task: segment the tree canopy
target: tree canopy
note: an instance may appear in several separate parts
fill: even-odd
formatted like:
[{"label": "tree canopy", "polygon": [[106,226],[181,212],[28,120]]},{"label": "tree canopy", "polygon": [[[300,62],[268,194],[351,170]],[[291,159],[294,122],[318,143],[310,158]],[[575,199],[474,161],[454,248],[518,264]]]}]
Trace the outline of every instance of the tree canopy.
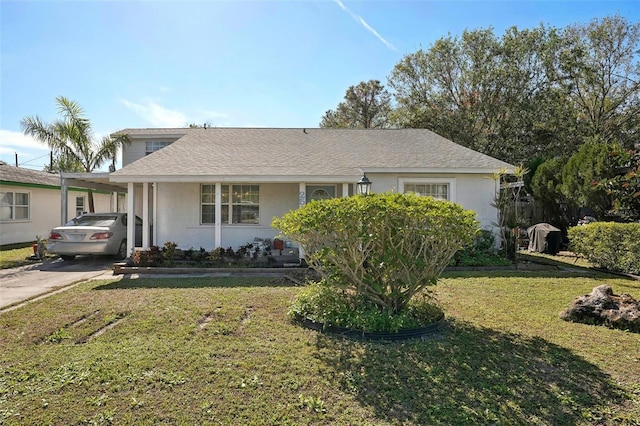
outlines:
[{"label": "tree canopy", "polygon": [[[102,166],[106,161],[114,161],[120,148],[129,142],[128,136],[124,134],[113,136],[106,135],[99,141],[95,141],[90,120],[84,116],[84,111],[76,102],[59,95],[55,100],[58,107],[60,118],[50,123],[46,123],[39,116],[29,116],[22,119],[20,125],[25,135],[29,135],[48,146],[52,150],[54,157],[54,163],[51,171],[62,172],[83,172],[90,173]],[[88,194],[89,208],[90,212],[94,212],[93,192],[89,190]]]},{"label": "tree canopy", "polygon": [[[588,138],[596,137],[606,143],[616,141],[628,148],[632,148],[640,133],[640,24],[616,15],[562,28],[541,25],[531,29],[509,28],[499,37],[492,28],[467,30],[458,36],[448,35],[439,39],[428,48],[405,55],[393,68],[388,78],[390,93],[377,81],[362,82],[348,89],[345,100],[323,117],[321,127],[406,127],[427,128],[462,145],[514,164],[525,163],[537,157],[572,156]],[[377,94],[384,94],[384,110],[374,110],[379,120],[364,120],[362,111],[366,111],[363,93],[369,93],[375,100]]]},{"label": "tree canopy", "polygon": [[339,103],[336,109],[327,111],[324,115],[319,127],[328,128],[383,128],[388,126],[389,114],[391,110],[391,95],[378,80],[371,80],[367,82],[362,82],[355,86],[350,86],[347,90],[344,97],[344,101]]}]

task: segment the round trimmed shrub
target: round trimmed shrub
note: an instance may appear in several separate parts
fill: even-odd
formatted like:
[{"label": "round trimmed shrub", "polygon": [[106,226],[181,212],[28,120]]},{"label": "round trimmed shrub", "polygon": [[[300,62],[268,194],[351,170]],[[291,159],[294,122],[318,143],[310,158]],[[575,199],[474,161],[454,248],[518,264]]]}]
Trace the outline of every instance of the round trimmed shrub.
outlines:
[{"label": "round trimmed shrub", "polygon": [[305,252],[307,262],[323,276],[327,286],[337,290],[337,294],[347,294],[355,300],[375,306],[376,310],[391,315],[396,315],[406,309],[413,296],[422,293],[428,286],[436,284],[438,277],[457,251],[471,242],[479,230],[479,225],[474,212],[466,210],[454,203],[411,194],[384,193],[366,196],[359,195],[311,202],[273,221],[273,226],[278,229],[287,237],[300,243]]}]

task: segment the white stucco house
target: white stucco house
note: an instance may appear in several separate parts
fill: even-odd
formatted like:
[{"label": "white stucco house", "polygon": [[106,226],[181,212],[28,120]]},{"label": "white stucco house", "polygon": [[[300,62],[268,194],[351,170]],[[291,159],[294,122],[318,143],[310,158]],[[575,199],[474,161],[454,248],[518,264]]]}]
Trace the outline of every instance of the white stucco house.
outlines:
[{"label": "white stucco house", "polygon": [[[0,161],[0,246],[27,243],[35,241],[37,236],[47,238],[51,229],[60,225],[62,216],[60,208],[61,190],[61,182],[60,175],[13,166]],[[69,202],[67,208],[65,217],[73,217],[88,210],[87,189],[71,187],[67,190]],[[94,193],[94,203],[97,211],[111,211],[114,204],[111,193]]]},{"label": "white stucco house", "polygon": [[122,152],[122,169],[106,174],[92,175],[63,175],[65,186],[95,183],[127,191],[126,211],[143,218],[143,248],[175,241],[180,249],[196,248],[237,247],[258,238],[275,238],[279,232],[271,226],[272,220],[316,198],[351,196],[355,193],[357,183],[364,174],[372,181],[372,192],[415,192],[453,201],[476,212],[483,228],[492,229],[498,213],[491,205],[495,194],[494,172],[501,168],[514,169],[509,164],[461,146],[426,129],[208,128],[126,129],[119,132],[128,134],[131,142]]}]

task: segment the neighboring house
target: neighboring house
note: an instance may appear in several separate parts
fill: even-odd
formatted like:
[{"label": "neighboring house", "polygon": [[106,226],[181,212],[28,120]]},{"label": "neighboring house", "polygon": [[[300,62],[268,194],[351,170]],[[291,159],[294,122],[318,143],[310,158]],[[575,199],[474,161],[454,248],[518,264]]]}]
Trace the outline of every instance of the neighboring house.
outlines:
[{"label": "neighboring house", "polygon": [[[12,166],[0,161],[0,245],[28,243],[35,241],[37,236],[47,238],[50,230],[61,224],[61,179],[59,175],[45,172]],[[69,197],[72,201],[68,207],[67,216],[72,218],[88,209],[87,189],[69,188]],[[94,193],[94,198],[96,209],[109,211],[111,207],[111,194],[99,193]]]},{"label": "neighboring house", "polygon": [[[118,133],[128,133],[131,143],[123,149],[122,168],[108,175],[108,183],[128,188],[127,211],[141,217],[146,225],[143,229],[143,247],[175,241],[180,249],[196,248],[237,247],[258,238],[274,238],[279,234],[271,225],[272,220],[314,199],[354,195],[357,180],[365,173],[372,182],[372,192],[414,192],[452,201],[476,212],[483,229],[494,229],[498,211],[492,205],[496,188],[493,173],[502,168],[512,170],[513,166],[459,145],[426,129],[290,129],[256,128],[189,128],[185,129],[125,129]],[[74,176],[67,176],[69,185],[75,181]],[[82,178],[90,183],[91,179],[88,175]]]}]

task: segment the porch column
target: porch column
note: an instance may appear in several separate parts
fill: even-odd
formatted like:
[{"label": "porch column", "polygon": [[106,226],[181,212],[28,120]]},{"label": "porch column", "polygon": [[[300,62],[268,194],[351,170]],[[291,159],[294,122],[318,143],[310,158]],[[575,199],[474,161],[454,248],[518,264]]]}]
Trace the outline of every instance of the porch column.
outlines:
[{"label": "porch column", "polygon": [[222,246],[221,239],[222,217],[222,208],[221,204],[222,196],[222,185],[220,181],[215,184],[215,209],[214,213],[215,217],[214,232],[214,249]]},{"label": "porch column", "polygon": [[[300,182],[299,185],[299,207],[301,207],[306,204],[306,183],[304,182]],[[304,250],[302,246],[300,244],[299,249],[299,258],[302,259],[305,257]]]},{"label": "porch column", "polygon": [[135,245],[135,210],[134,212],[135,204],[134,183],[129,181],[128,185],[127,200],[127,252],[130,257],[133,252]]},{"label": "porch column", "polygon": [[142,185],[143,191],[142,214],[143,225],[142,230],[142,247],[146,249],[150,248],[150,238],[149,205],[149,183],[145,181]]},{"label": "porch column", "polygon": [[152,221],[149,225],[152,226],[152,239],[154,244],[158,246],[157,229],[157,211],[158,189],[158,183],[154,182],[152,185],[153,192],[152,193],[153,200],[152,202],[153,206],[152,211]]},{"label": "porch column", "polygon": [[64,225],[68,220],[68,184],[67,179],[61,177],[61,225]]},{"label": "porch column", "polygon": [[343,183],[342,186],[342,197],[348,197],[349,195],[349,184],[347,183]]}]

